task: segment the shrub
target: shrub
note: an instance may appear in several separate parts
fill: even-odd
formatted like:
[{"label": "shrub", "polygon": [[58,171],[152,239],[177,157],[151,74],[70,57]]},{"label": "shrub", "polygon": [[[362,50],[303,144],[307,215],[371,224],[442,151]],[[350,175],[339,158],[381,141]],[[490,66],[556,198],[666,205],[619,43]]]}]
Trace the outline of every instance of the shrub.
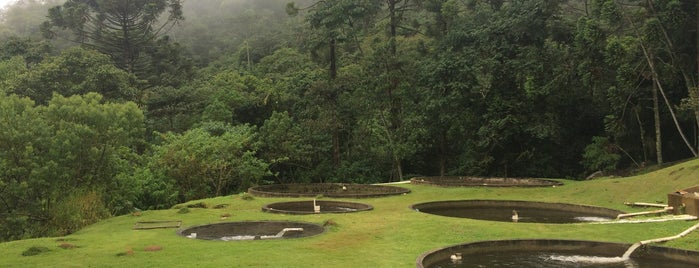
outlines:
[{"label": "shrub", "polygon": [[582,163],[588,171],[610,171],[616,169],[618,163],[621,157],[617,152],[615,145],[606,137],[593,137],[592,143],[585,147],[583,157]]},{"label": "shrub", "polygon": [[[248,187],[256,183],[265,176],[271,175],[268,163],[257,157],[258,144],[255,126],[239,125],[235,126],[225,125],[215,126],[206,125],[199,128],[191,129],[181,134],[170,133],[163,135],[163,143],[155,147],[150,167],[154,173],[173,180],[179,193],[180,202],[215,196],[225,195]],[[212,131],[222,127],[221,131]]]},{"label": "shrub", "polygon": [[136,198],[134,206],[146,210],[165,209],[175,204],[177,201],[178,192],[175,188],[174,182],[165,175],[152,171],[148,168],[142,168],[137,170],[133,176],[138,181]]},{"label": "shrub", "polygon": [[213,207],[216,209],[221,209],[225,208],[229,206],[229,204],[219,204]]},{"label": "shrub", "polygon": [[54,229],[54,233],[62,235],[72,233],[87,225],[95,223],[102,219],[108,218],[111,215],[103,203],[101,195],[94,191],[77,191],[61,199],[51,211],[51,222],[50,226]]},{"label": "shrub", "polygon": [[23,256],[32,256],[40,254],[46,252],[50,251],[50,249],[46,247],[36,246],[34,246],[29,248],[22,253]]},{"label": "shrub", "polygon": [[246,201],[254,200],[254,197],[248,193],[246,192],[244,192],[239,195],[239,196],[241,200],[248,200]]},{"label": "shrub", "polygon": [[195,203],[189,204],[186,206],[189,208],[208,208],[209,206],[209,205],[203,202],[197,202],[199,203]]}]

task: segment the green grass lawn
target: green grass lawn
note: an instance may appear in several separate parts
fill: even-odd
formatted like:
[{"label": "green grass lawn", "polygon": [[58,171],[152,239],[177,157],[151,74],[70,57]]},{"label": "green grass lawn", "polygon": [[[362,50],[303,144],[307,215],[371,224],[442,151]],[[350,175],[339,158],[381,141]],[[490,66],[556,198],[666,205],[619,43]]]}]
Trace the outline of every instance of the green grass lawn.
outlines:
[{"label": "green grass lawn", "polygon": [[[494,222],[436,216],[412,211],[409,206],[415,203],[442,200],[479,199],[522,200],[592,205],[633,212],[645,209],[625,207],[624,202],[667,202],[667,193],[699,184],[699,160],[693,160],[644,175],[624,178],[607,178],[590,181],[564,181],[564,186],[544,188],[443,188],[431,186],[401,185],[412,190],[411,194],[379,198],[348,200],[374,205],[374,211],[342,214],[293,215],[263,213],[261,207],[268,203],[303,199],[275,198],[256,198],[246,201],[235,195],[195,201],[190,203],[204,202],[211,207],[221,204],[228,204],[224,209],[195,208],[186,214],[180,214],[178,209],[145,211],[139,216],[128,215],[112,218],[90,226],[66,237],[43,238],[0,243],[0,267],[212,267],[216,266],[237,267],[415,267],[415,259],[426,251],[450,245],[474,241],[531,238],[577,239],[629,243],[677,234],[695,224],[695,220],[636,224],[545,224]],[[336,222],[324,234],[306,238],[282,240],[233,241],[208,241],[184,238],[176,235],[176,229],[132,230],[136,221],[181,220],[183,227],[228,221],[255,220],[284,220],[301,221],[321,224],[328,220]],[[683,238],[666,243],[662,246],[699,250],[699,232],[694,232]],[[23,256],[22,253],[32,247],[44,247],[50,250],[33,256]],[[145,250],[152,246],[161,247],[156,251]],[[231,214],[227,219],[221,219],[222,214]],[[60,246],[74,246],[65,249]]]}]

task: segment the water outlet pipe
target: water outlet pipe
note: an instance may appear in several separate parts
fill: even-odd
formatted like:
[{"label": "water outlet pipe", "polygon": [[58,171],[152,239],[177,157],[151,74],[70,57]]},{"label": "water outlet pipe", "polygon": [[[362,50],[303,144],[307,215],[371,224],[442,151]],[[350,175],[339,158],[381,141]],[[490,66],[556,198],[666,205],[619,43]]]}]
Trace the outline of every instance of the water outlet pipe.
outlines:
[{"label": "water outlet pipe", "polygon": [[664,242],[677,239],[685,236],[695,230],[699,228],[699,223],[697,223],[697,224],[674,236],[665,237],[661,238],[646,240],[641,241],[634,244],[623,254],[622,259],[629,259],[632,253],[640,246],[652,243],[657,243]]},{"label": "water outlet pipe", "polygon": [[624,218],[642,215],[655,214],[663,213],[674,210],[673,209],[673,207],[668,206],[661,209],[652,211],[648,211],[632,213],[619,214],[616,219],[618,220]]}]

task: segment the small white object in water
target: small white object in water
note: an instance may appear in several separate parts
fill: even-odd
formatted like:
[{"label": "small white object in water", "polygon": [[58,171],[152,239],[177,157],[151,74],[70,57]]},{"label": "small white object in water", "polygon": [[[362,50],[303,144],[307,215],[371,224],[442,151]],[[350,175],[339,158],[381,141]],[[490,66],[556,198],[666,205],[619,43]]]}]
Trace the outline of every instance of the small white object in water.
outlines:
[{"label": "small white object in water", "polygon": [[[585,264],[605,264],[616,263],[631,262],[631,260],[627,258],[621,257],[612,257],[590,256],[574,255],[570,256],[562,255],[553,255],[549,257],[549,260],[572,263]],[[634,265],[630,267],[635,267]]]},{"label": "small white object in water", "polygon": [[224,236],[220,238],[221,240],[226,241],[246,240],[254,240],[256,237],[253,235],[238,235],[236,236]]},{"label": "small white object in water", "polygon": [[600,217],[590,216],[582,216],[580,217],[575,217],[574,219],[578,221],[585,222],[604,222],[611,221],[611,219],[609,218]]},{"label": "small white object in water", "polygon": [[344,190],[347,190],[347,187],[346,186],[342,186],[343,191]]},{"label": "small white object in water", "polygon": [[513,210],[512,213],[512,218],[513,222],[518,222],[519,218],[518,213],[516,210]]},{"label": "small white object in water", "polygon": [[462,254],[460,253],[455,253],[450,256],[450,258],[453,264],[454,263],[461,263],[462,258]]},{"label": "small white object in water", "polygon": [[197,238],[197,233],[191,233],[185,237],[195,239]]}]

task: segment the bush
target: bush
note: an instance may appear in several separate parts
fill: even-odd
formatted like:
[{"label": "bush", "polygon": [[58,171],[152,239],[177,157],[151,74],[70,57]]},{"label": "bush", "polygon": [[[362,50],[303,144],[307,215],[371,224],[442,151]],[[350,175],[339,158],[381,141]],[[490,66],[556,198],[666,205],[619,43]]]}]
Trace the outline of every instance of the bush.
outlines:
[{"label": "bush", "polygon": [[250,194],[246,192],[244,192],[239,195],[241,200],[248,200],[246,201],[254,200],[254,197]]},{"label": "bush", "polygon": [[[206,125],[200,128],[191,129],[181,134],[169,133],[163,136],[163,144],[154,148],[154,155],[151,159],[150,169],[160,177],[172,179],[176,188],[179,192],[180,202],[230,194],[241,189],[246,189],[252,184],[256,184],[262,178],[271,174],[268,169],[269,164],[257,157],[256,153],[259,147],[254,126],[242,125],[234,126],[226,125],[218,126]],[[215,129],[214,133],[209,131]]]},{"label": "bush", "polygon": [[617,165],[621,157],[617,152],[616,146],[606,137],[593,137],[592,143],[585,147],[582,162],[583,166],[589,171],[611,171],[617,168]]},{"label": "bush", "polygon": [[50,249],[46,247],[36,246],[34,246],[29,248],[23,252],[22,253],[23,256],[32,256],[40,254],[46,252],[50,251]]},{"label": "bush", "polygon": [[101,195],[95,191],[77,191],[59,200],[55,207],[51,211],[51,221],[50,225],[54,230],[54,234],[63,235],[72,233],[80,229],[85,226],[95,223],[110,216],[109,212],[103,203]]},{"label": "bush", "polygon": [[174,182],[166,177],[166,176],[152,171],[148,168],[141,168],[135,172],[134,176],[139,183],[137,187],[137,191],[135,203],[135,207],[145,210],[165,209],[170,207],[177,203],[178,192],[175,188]]},{"label": "bush", "polygon": [[189,208],[207,208],[210,206],[206,203],[202,202],[197,202],[199,203],[195,203],[189,204],[186,206]]}]

